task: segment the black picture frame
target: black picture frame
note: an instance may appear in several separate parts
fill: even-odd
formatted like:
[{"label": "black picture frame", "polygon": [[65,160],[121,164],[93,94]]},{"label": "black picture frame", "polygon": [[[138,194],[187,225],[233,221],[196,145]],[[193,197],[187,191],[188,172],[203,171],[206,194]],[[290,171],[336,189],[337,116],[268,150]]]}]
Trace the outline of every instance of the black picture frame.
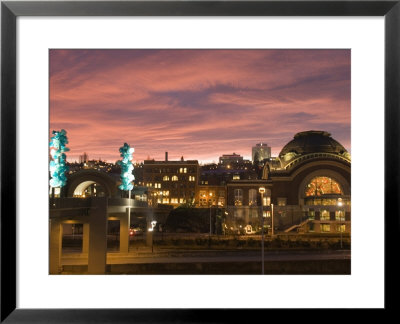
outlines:
[{"label": "black picture frame", "polygon": [[[102,1],[81,2],[49,1],[2,1],[1,6],[1,270],[1,322],[8,323],[77,323],[180,322],[190,323],[209,322],[233,322],[242,315],[251,312],[251,318],[264,318],[267,310],[192,309],[114,309],[16,309],[16,179],[16,130],[16,43],[17,39],[16,20],[18,16],[384,16],[385,20],[385,174],[384,182],[385,202],[385,310],[393,310],[397,305],[395,294],[398,281],[394,267],[389,266],[390,260],[398,254],[394,239],[399,237],[400,196],[399,191],[399,163],[400,149],[399,145],[400,61],[400,0],[388,1],[290,1],[126,1],[122,2]],[[365,176],[373,177],[373,173]]]}]

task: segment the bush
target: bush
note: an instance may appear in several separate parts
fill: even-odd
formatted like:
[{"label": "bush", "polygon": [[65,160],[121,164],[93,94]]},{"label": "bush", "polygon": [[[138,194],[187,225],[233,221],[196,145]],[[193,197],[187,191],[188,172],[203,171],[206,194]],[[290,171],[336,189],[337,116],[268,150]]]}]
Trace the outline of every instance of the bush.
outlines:
[{"label": "bush", "polygon": [[[171,211],[167,218],[165,226],[168,232],[205,233],[209,232],[209,209],[191,208],[186,206],[182,206],[175,209]],[[215,221],[215,217],[212,217],[212,225]]]}]

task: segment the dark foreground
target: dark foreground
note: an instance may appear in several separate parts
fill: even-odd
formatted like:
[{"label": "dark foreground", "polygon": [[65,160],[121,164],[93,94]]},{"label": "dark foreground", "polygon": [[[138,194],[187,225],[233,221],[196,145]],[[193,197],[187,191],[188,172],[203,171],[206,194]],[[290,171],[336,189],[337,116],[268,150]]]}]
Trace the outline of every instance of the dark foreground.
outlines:
[{"label": "dark foreground", "polygon": [[[107,258],[107,274],[144,274],[167,275],[179,275],[190,274],[194,275],[207,274],[236,275],[241,274],[246,275],[261,274],[262,270],[261,259],[261,254],[259,250],[245,251],[234,250],[230,251],[225,250],[215,251],[204,250],[200,251],[181,251],[159,250],[154,252],[149,251],[131,252],[126,254],[108,253]],[[264,274],[307,274],[311,275],[320,274],[351,274],[350,250],[335,250],[312,251],[306,250],[286,251],[278,250],[276,251],[266,251],[264,257]],[[63,269],[63,274],[87,274],[87,255],[81,254],[64,254],[62,259]]]}]

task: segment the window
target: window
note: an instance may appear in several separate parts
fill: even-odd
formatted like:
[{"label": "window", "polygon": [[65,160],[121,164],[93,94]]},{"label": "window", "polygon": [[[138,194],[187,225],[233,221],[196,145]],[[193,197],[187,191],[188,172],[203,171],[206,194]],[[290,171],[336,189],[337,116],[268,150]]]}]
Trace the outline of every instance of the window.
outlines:
[{"label": "window", "polygon": [[305,195],[306,197],[317,196],[321,196],[329,194],[343,194],[343,193],[338,183],[334,180],[328,177],[317,177],[312,179],[310,183],[306,186],[305,191]]},{"label": "window", "polygon": [[174,181],[178,181],[178,177],[175,175],[173,176],[172,176],[171,180]]},{"label": "window", "polygon": [[337,232],[345,232],[346,230],[346,225],[342,224],[343,225],[337,225]]},{"label": "window", "polygon": [[163,203],[169,203],[169,198],[163,198]]},{"label": "window", "polygon": [[339,211],[335,211],[335,219],[338,221],[345,221],[345,212],[341,210]]},{"label": "window", "polygon": [[181,198],[179,199],[179,203],[182,203],[180,204],[185,203],[185,199],[184,198]]},{"label": "window", "polygon": [[[195,176],[189,176],[189,181],[195,181]],[[207,181],[207,183],[208,183],[208,182]]]},{"label": "window", "polygon": [[161,188],[161,183],[155,183],[155,188]]},{"label": "window", "polygon": [[269,197],[264,196],[263,199],[263,206],[270,206],[271,204],[271,197],[267,196]]},{"label": "window", "polygon": [[244,210],[240,208],[238,209],[234,209],[234,217],[241,218],[244,216],[243,211]]},{"label": "window", "polygon": [[314,225],[316,224],[313,223],[309,223],[308,226],[309,226],[309,230],[310,232],[314,232],[315,228],[314,230]]},{"label": "window", "polygon": [[235,203],[234,201],[235,206],[242,206],[243,204],[243,190],[241,189],[234,189],[234,195]]},{"label": "window", "polygon": [[315,211],[313,210],[309,210],[308,213],[308,218],[311,220],[315,220]]},{"label": "window", "polygon": [[250,189],[249,192],[249,206],[256,206],[257,204],[257,190],[253,189]]},{"label": "window", "polygon": [[330,232],[330,224],[321,224],[321,232]]},{"label": "window", "polygon": [[164,176],[163,179],[163,181],[169,181],[169,176]]},{"label": "window", "polygon": [[327,210],[321,210],[320,215],[320,220],[330,220],[330,212]]},{"label": "window", "polygon": [[178,202],[178,198],[171,198],[171,203],[177,204]]},{"label": "window", "polygon": [[240,180],[240,175],[233,175],[233,180]]},{"label": "window", "polygon": [[279,206],[286,206],[286,204],[287,198],[283,198],[281,197],[277,199],[278,205]]},{"label": "window", "polygon": [[258,208],[250,208],[249,211],[249,217],[252,218],[257,218],[259,214],[259,212]]}]

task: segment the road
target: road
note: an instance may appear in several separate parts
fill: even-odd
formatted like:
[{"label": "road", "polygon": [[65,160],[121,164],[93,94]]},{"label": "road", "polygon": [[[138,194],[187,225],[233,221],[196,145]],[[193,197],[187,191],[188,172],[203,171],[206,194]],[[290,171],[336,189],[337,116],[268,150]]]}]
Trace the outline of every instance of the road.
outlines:
[{"label": "road", "polygon": [[[149,251],[124,253],[107,253],[107,264],[139,264],[162,263],[191,263],[234,262],[254,262],[261,261],[261,252],[253,250],[249,251],[237,250],[227,250],[175,251],[162,250],[153,252]],[[351,254],[350,250],[337,250],[335,251],[266,251],[264,257],[266,262],[271,261],[300,261],[323,260],[336,260],[351,259]],[[87,254],[70,253],[62,255],[62,265],[87,265]]]}]

